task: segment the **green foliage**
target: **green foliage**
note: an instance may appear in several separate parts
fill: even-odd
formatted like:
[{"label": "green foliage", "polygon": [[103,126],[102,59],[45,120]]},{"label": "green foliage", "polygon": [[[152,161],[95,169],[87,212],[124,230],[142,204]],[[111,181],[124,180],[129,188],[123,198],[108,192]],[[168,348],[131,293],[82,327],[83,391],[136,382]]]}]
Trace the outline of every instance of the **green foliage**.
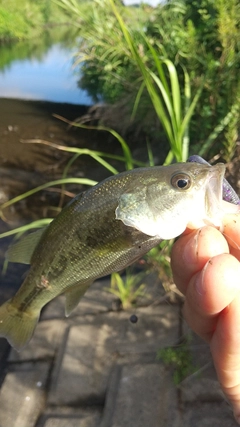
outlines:
[{"label": "green foliage", "polygon": [[234,104],[229,114],[229,120],[224,133],[223,148],[223,157],[226,162],[230,162],[235,152],[238,138],[239,125],[240,117],[240,99],[238,99],[236,104]]},{"label": "green foliage", "polygon": [[133,117],[137,114],[140,107],[145,103],[145,110],[150,107],[154,111],[164,130],[170,146],[170,151],[165,163],[170,163],[174,157],[178,161],[185,161],[188,155],[189,137],[189,123],[201,91],[201,84],[195,96],[191,101],[190,78],[185,66],[182,70],[183,89],[182,90],[176,68],[173,62],[164,57],[158,46],[153,44],[145,34],[144,25],[147,20],[132,18],[131,9],[123,7],[112,0],[95,1],[89,4],[89,9],[83,14],[80,5],[76,4],[75,0],[59,0],[57,3],[70,11],[74,11],[81,20],[81,36],[83,40],[78,60],[83,63],[83,72],[82,87],[86,78],[89,83],[88,87],[91,93],[103,95],[105,100],[112,101],[119,99],[126,94],[130,95],[133,108]]},{"label": "green foliage", "polygon": [[[82,41],[79,49],[78,60],[83,62],[84,75],[80,85],[90,90],[91,94],[97,94],[96,99],[103,99],[109,102],[116,102],[125,98],[130,110],[135,106],[136,115],[142,119],[142,126],[149,127],[149,136],[153,134],[150,130],[157,114],[170,145],[170,153],[165,162],[170,162],[174,156],[178,160],[185,160],[191,143],[190,152],[197,152],[204,145],[204,156],[210,156],[223,148],[223,156],[229,157],[229,145],[233,147],[232,136],[237,134],[239,126],[239,115],[236,121],[229,120],[228,112],[239,102],[238,74],[240,64],[239,39],[240,4],[237,0],[223,1],[206,0],[194,1],[186,0],[170,1],[153,9],[142,6],[138,9],[124,7],[118,2],[111,0],[93,0],[84,11],[80,3],[75,11],[75,22],[80,24]],[[64,3],[66,10],[74,0],[59,0],[58,4]]]},{"label": "green foliage", "polygon": [[58,22],[56,23],[66,22],[66,18],[61,10],[50,0],[40,0],[42,1],[28,0],[21,1],[17,0],[2,0],[0,7],[0,42],[8,42],[14,40],[28,39],[36,36],[43,32],[44,24]]},{"label": "green foliage", "polygon": [[145,296],[145,292],[144,291],[146,286],[142,283],[143,274],[139,273],[134,275],[129,268],[126,270],[126,274],[125,278],[122,278],[119,273],[113,273],[111,276],[111,284],[110,288],[105,288],[105,290],[113,294],[118,298],[119,298],[122,304],[123,309],[129,309],[135,304],[138,297]]},{"label": "green foliage", "polygon": [[23,16],[18,14],[18,13],[11,12],[11,10],[7,10],[2,6],[0,6],[0,34],[2,39],[8,40],[12,38],[13,37],[19,39],[28,31],[28,26]]},{"label": "green foliage", "polygon": [[157,359],[162,361],[168,366],[173,369],[173,376],[174,384],[177,385],[181,383],[186,377],[192,374],[199,369],[193,364],[193,360],[191,352],[189,348],[188,342],[184,342],[184,343],[178,346],[174,347],[170,347],[159,350],[157,354]]},{"label": "green foliage", "polygon": [[[184,107],[182,107],[180,86],[177,72],[174,63],[168,59],[160,60],[158,50],[154,48],[149,40],[141,33],[142,45],[147,47],[147,53],[140,52],[136,43],[116,7],[113,0],[109,0],[122,31],[125,40],[137,67],[140,71],[142,78],[142,83],[137,95],[137,101],[134,109],[136,110],[145,87],[146,88],[156,114],[164,129],[170,146],[169,154],[165,160],[165,164],[171,163],[174,157],[178,161],[186,161],[188,156],[189,137],[188,136],[188,125],[200,94],[200,89],[191,104],[190,101],[190,83],[189,76],[185,68],[184,71]],[[154,67],[149,68],[148,62]],[[156,68],[156,72],[152,71]]]}]

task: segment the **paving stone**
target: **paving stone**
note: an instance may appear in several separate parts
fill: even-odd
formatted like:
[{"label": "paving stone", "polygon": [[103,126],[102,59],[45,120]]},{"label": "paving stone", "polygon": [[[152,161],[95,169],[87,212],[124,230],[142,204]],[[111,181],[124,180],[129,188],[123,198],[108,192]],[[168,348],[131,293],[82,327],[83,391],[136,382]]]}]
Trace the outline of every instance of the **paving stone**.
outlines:
[{"label": "paving stone", "polygon": [[150,353],[156,354],[157,350],[161,347],[172,345],[177,341],[178,307],[163,305],[161,306],[145,308],[134,310],[139,319],[136,324],[132,324],[129,320],[130,313],[125,312],[111,313],[94,316],[83,316],[76,319],[74,325],[70,327],[68,336],[63,344],[54,369],[51,389],[49,397],[49,403],[57,405],[75,404],[88,401],[98,403],[103,401],[106,391],[109,375],[116,360],[127,355],[125,359],[132,355]]},{"label": "paving stone", "polygon": [[[107,288],[110,286],[109,279],[102,279],[104,280],[94,282],[88,290],[75,309],[71,315],[72,317],[89,314],[95,314],[101,312],[106,312],[112,309],[112,303],[116,298],[115,296],[108,292],[104,290],[105,286]],[[41,318],[44,319],[61,318],[62,320],[65,316],[65,296],[59,296],[53,300],[44,308],[43,313]]]},{"label": "paving stone", "polygon": [[100,427],[171,427],[178,426],[179,422],[179,418],[177,408],[177,395],[176,388],[172,381],[171,377],[164,364],[145,364],[129,365],[121,367],[119,375],[113,374],[109,385],[104,413]]},{"label": "paving stone", "polygon": [[[204,341],[187,326],[186,328],[186,322],[184,322],[184,330],[185,336],[187,339],[189,349],[190,349],[194,365],[199,367],[200,368],[205,367],[203,366],[207,365],[211,364],[212,360],[212,358],[209,345]],[[216,376],[214,373],[214,378],[216,378]]]},{"label": "paving stone", "polygon": [[189,341],[188,347],[191,353],[193,366],[196,370],[195,374],[190,375],[182,381],[179,387],[181,391],[182,400],[185,402],[204,401],[223,401],[223,394],[220,385],[218,381],[211,354],[209,346],[199,337],[190,330],[187,334]]},{"label": "paving stone", "polygon": [[49,364],[45,362],[43,363],[37,362],[39,363],[29,363],[21,364],[16,372],[8,372],[1,389],[0,408],[0,427],[34,427],[37,420],[44,406],[45,400],[45,395],[44,388],[46,383],[49,370]]},{"label": "paving stone", "polygon": [[100,412],[96,410],[94,411],[81,410],[74,411],[72,408],[68,413],[63,414],[61,410],[60,410],[54,414],[45,417],[43,424],[41,424],[41,427],[98,427],[100,420]]},{"label": "paving stone", "polygon": [[62,418],[56,417],[58,418],[49,418],[44,425],[44,427],[81,427],[97,427],[97,421],[92,418],[93,417],[79,418]]},{"label": "paving stone", "polygon": [[185,427],[235,427],[239,426],[234,419],[232,412],[230,408],[226,402],[219,403],[209,402],[204,403],[192,404],[184,408],[183,412],[182,423],[181,425]]},{"label": "paving stone", "polygon": [[218,401],[223,402],[224,396],[219,383],[217,379],[207,378],[204,376],[208,373],[199,373],[184,380],[180,387],[182,399],[183,401],[188,403],[196,401]]},{"label": "paving stone", "polygon": [[33,336],[31,340],[25,348],[18,352],[13,349],[11,351],[9,359],[12,362],[37,359],[41,359],[50,358],[54,356],[55,352],[61,341],[65,332],[68,323],[63,320],[52,320],[50,321],[40,321],[37,326]]},{"label": "paving stone", "polygon": [[[108,277],[94,282],[89,288],[73,312],[70,317],[74,317],[89,314],[94,314],[111,311],[114,303],[116,300],[116,296],[105,290],[110,287],[110,281]],[[146,294],[138,300],[141,305],[149,305],[151,301],[155,302],[159,300],[164,300],[164,295],[166,294],[161,284],[157,273],[148,273],[143,280],[146,287]],[[44,309],[41,317],[42,319],[65,318],[65,298],[63,294],[50,302]]]}]

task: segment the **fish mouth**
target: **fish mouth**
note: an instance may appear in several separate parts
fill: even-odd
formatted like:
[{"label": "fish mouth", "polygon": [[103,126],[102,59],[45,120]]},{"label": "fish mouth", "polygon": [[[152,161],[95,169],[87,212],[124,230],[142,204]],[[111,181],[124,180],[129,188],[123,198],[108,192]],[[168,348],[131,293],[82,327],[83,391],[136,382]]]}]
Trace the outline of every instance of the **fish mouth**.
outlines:
[{"label": "fish mouth", "polygon": [[206,210],[207,216],[211,223],[217,226],[221,226],[222,222],[222,217],[227,213],[234,213],[239,212],[239,206],[236,205],[223,200],[223,183],[226,167],[223,163],[218,163],[209,169],[208,179],[206,184],[205,201]]},{"label": "fish mouth", "polygon": [[207,208],[209,211],[209,213],[214,212],[217,207],[218,210],[221,204],[222,204],[223,196],[223,181],[225,173],[226,167],[223,163],[219,163],[209,168],[208,181],[206,191],[206,204]]}]

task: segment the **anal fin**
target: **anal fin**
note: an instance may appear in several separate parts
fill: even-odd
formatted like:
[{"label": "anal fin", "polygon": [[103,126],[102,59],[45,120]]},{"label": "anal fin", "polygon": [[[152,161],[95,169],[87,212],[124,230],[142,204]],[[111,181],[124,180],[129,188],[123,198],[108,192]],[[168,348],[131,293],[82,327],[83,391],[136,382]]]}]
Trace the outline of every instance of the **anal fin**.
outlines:
[{"label": "anal fin", "polygon": [[65,314],[67,318],[71,313],[77,306],[79,302],[89,287],[92,283],[92,279],[91,281],[77,283],[74,285],[68,290],[64,292],[65,298],[66,296],[65,309]]}]

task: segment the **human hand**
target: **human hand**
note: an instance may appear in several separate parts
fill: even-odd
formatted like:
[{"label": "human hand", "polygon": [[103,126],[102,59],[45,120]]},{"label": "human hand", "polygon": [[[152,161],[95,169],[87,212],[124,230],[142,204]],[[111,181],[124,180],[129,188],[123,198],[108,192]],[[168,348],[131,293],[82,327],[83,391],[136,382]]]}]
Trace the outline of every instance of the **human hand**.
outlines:
[{"label": "human hand", "polygon": [[191,328],[200,336],[209,343],[215,367],[221,387],[233,409],[236,420],[240,425],[240,261],[240,215],[228,214],[224,219],[224,228],[222,233],[213,227],[207,226],[195,231],[189,230],[177,240],[172,249],[172,268],[174,280],[178,288],[185,296],[183,311],[184,317]]}]

